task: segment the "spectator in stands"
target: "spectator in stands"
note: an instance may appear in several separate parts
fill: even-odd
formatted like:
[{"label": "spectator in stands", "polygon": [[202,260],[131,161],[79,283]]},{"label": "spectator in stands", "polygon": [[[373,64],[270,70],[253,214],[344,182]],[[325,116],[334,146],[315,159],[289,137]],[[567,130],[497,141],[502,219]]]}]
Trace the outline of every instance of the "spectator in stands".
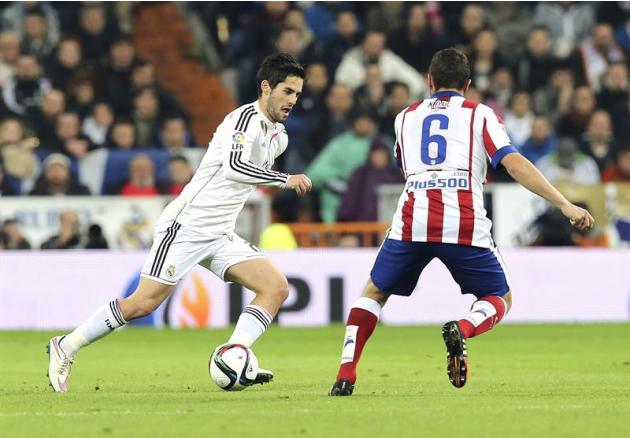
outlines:
[{"label": "spectator in stands", "polygon": [[14,75],[17,61],[20,54],[20,41],[19,36],[16,32],[8,31],[3,31],[0,35],[0,84],[8,81],[12,79]]},{"label": "spectator in stands", "polygon": [[600,182],[600,174],[596,162],[590,157],[580,152],[576,141],[569,137],[559,138],[556,151],[549,154],[538,161],[536,165],[546,178],[553,184],[565,182],[571,184],[596,184]]},{"label": "spectator in stands", "polygon": [[304,59],[302,55],[305,48],[300,41],[300,36],[298,31],[292,28],[283,28],[280,32],[275,40],[274,45],[276,51],[288,53],[296,59],[300,60]]},{"label": "spectator in stands", "polygon": [[568,136],[579,142],[586,128],[588,123],[595,108],[596,101],[592,90],[587,86],[581,86],[576,88],[574,92],[570,110],[558,121],[557,130],[557,135],[563,137]]},{"label": "spectator in stands", "polygon": [[535,163],[542,158],[555,150],[557,141],[556,137],[552,134],[549,119],[544,116],[538,116],[533,119],[531,136],[519,149],[520,153],[533,163]]},{"label": "spectator in stands", "polygon": [[3,249],[8,250],[26,250],[31,249],[31,245],[27,239],[25,238],[20,229],[19,224],[15,219],[6,219],[2,225],[2,231]]},{"label": "spectator in stands", "polygon": [[385,113],[379,120],[379,132],[394,141],[396,137],[394,126],[395,117],[408,106],[410,105],[410,93],[408,88],[405,83],[393,81],[386,85],[387,93]]},{"label": "spectator in stands", "polygon": [[83,58],[94,63],[98,63],[107,56],[114,37],[118,30],[115,22],[108,22],[105,7],[101,2],[86,2],[82,4],[79,16],[79,23],[78,36],[82,42]]},{"label": "spectator in stands", "polygon": [[309,27],[305,19],[304,13],[301,9],[293,7],[287,10],[283,18],[283,28],[295,30],[298,43],[307,61],[311,61],[315,57],[319,57],[321,49],[319,48],[320,44],[315,38],[313,31]]},{"label": "spectator in stands", "polygon": [[527,40],[527,50],[516,62],[514,68],[514,75],[517,87],[532,93],[543,88],[547,85],[549,79],[555,66],[555,61],[552,55],[552,49],[551,40],[548,29],[543,26],[535,26],[530,31]]},{"label": "spectator in stands", "polygon": [[42,77],[42,72],[41,67],[37,59],[34,55],[20,55],[17,60],[14,78],[8,82],[2,85],[2,94],[4,103],[9,110],[17,115],[26,115],[29,110],[38,106],[44,92],[50,88],[50,84],[48,80]]},{"label": "spectator in stands", "polygon": [[194,173],[188,161],[184,156],[178,155],[174,155],[169,160],[169,168],[170,182],[167,194],[174,195],[179,195],[185,186],[191,179]]},{"label": "spectator in stands", "polygon": [[109,247],[107,240],[103,234],[102,229],[99,224],[91,224],[88,229],[87,241],[84,246],[85,249],[108,249]]},{"label": "spectator in stands", "polygon": [[497,46],[496,33],[491,29],[487,28],[479,31],[474,38],[472,46],[472,50],[470,58],[471,68],[471,78],[476,88],[482,92],[487,91],[490,86],[492,74],[499,68],[505,66],[505,62],[497,52]]},{"label": "spectator in stands", "polygon": [[97,81],[89,70],[79,70],[72,78],[68,85],[68,106],[74,109],[79,114],[82,119],[89,115],[93,106],[100,97],[97,91]]},{"label": "spectator in stands", "polygon": [[59,233],[51,237],[41,245],[41,249],[46,250],[75,249],[80,247],[81,242],[79,217],[74,210],[64,210],[59,215]]},{"label": "spectator in stands", "polygon": [[325,109],[317,113],[314,117],[310,127],[305,136],[303,144],[298,148],[289,148],[287,153],[291,154],[296,153],[295,164],[293,168],[294,172],[299,171],[303,171],[319,153],[324,147],[329,140],[345,131],[348,115],[353,105],[353,98],[350,90],[347,86],[336,83],[330,87],[326,100],[326,105]]},{"label": "spectator in stands", "polygon": [[29,132],[25,129],[21,119],[13,117],[4,118],[0,123],[0,157],[4,164],[5,179],[13,178],[20,185],[19,190],[27,190],[33,183],[39,172],[39,162],[34,151],[39,144],[38,140]]},{"label": "spectator in stands", "polygon": [[138,154],[131,160],[129,168],[129,180],[121,187],[119,194],[125,196],[152,196],[157,195],[161,192],[158,188],[155,177],[155,166],[153,160],[147,154]]},{"label": "spectator in stands", "polygon": [[535,91],[533,95],[533,105],[534,111],[538,114],[543,114],[549,117],[553,124],[555,125],[559,117],[570,111],[574,95],[575,83],[573,72],[567,65],[559,64],[552,72],[550,77],[546,86]]},{"label": "spectator in stands", "polygon": [[408,8],[406,25],[394,31],[388,38],[388,45],[391,50],[398,55],[408,64],[420,72],[426,73],[431,60],[432,55],[441,48],[446,45],[444,41],[430,29],[428,24],[426,6],[423,4],[413,4]]},{"label": "spectator in stands", "polygon": [[162,112],[169,114],[180,113],[184,113],[177,100],[172,94],[158,85],[155,76],[155,68],[153,64],[143,61],[138,61],[136,65],[133,68],[131,75],[132,90],[134,93],[146,87],[152,87],[155,91],[159,102],[159,106]]},{"label": "spectator in stands", "polygon": [[82,55],[81,42],[77,37],[67,36],[60,41],[55,51],[55,55],[49,64],[46,69],[46,77],[51,80],[53,87],[66,91],[74,73],[82,65]]},{"label": "spectator in stands", "polygon": [[615,134],[618,135],[622,132],[630,116],[630,82],[628,72],[628,66],[622,62],[616,62],[610,64],[607,72],[602,81],[602,88],[597,97],[598,106],[608,112],[612,117]]},{"label": "spectator in stands", "polygon": [[160,110],[155,88],[150,87],[145,87],[136,92],[133,102],[133,112],[132,116],[136,130],[136,145],[141,148],[156,147],[159,143]]},{"label": "spectator in stands", "polygon": [[320,205],[320,216],[325,223],[335,222],[342,195],[346,191],[347,182],[353,172],[367,161],[369,150],[376,131],[375,119],[372,114],[361,108],[356,108],[351,115],[351,128],[344,133],[330,140],[307,169],[305,173],[311,178],[314,189],[319,193]]},{"label": "spectator in stands", "polygon": [[406,14],[404,2],[389,2],[386,1],[382,2],[371,2],[366,10],[364,16],[365,25],[367,29],[377,29],[382,30],[385,34],[389,34],[402,26],[404,22],[403,18]]},{"label": "spectator in stands", "polygon": [[524,41],[526,41],[532,22],[532,16],[529,8],[523,7],[521,3],[517,2],[489,2],[486,9],[487,23],[490,27],[496,30],[498,45],[498,52],[510,65],[518,60],[525,50]]},{"label": "spectator in stands", "polygon": [[522,146],[531,135],[533,121],[535,116],[531,108],[531,99],[529,94],[525,91],[517,91],[513,96],[510,106],[510,110],[506,113],[504,121],[505,126],[514,144],[518,147]]},{"label": "spectator in stands", "polygon": [[559,209],[553,208],[544,212],[534,220],[533,226],[537,234],[531,246],[575,246],[575,242],[573,238],[573,231],[571,225],[566,220]]},{"label": "spectator in stands", "polygon": [[378,63],[371,63],[366,66],[366,72],[365,83],[356,89],[354,95],[354,101],[356,105],[370,110],[379,116],[383,115],[386,110],[386,94],[385,85],[380,67]]},{"label": "spectator in stands", "polygon": [[44,169],[42,174],[36,183],[34,188],[29,195],[40,196],[63,195],[90,195],[88,188],[78,183],[72,175],[71,170],[71,164],[69,158],[62,154],[58,153],[52,153],[44,160],[43,165]]},{"label": "spectator in stands", "polygon": [[459,21],[459,28],[453,34],[451,43],[465,49],[471,46],[476,36],[486,25],[486,18],[484,9],[481,5],[473,3],[467,3],[462,10]]},{"label": "spectator in stands", "polygon": [[342,222],[365,221],[378,221],[378,198],[377,187],[382,184],[403,184],[404,180],[399,170],[393,164],[389,146],[377,136],[372,142],[367,163],[355,170],[348,181],[347,188],[343,195],[342,201],[338,211],[337,220]]},{"label": "spectator in stands", "polygon": [[428,91],[426,80],[412,67],[385,46],[386,40],[384,32],[372,30],[366,33],[361,45],[349,50],[344,56],[335,74],[335,80],[354,90],[364,83],[366,76],[366,66],[372,63],[378,63],[385,82],[396,80],[407,84],[414,99],[424,96]]},{"label": "spectator in stands", "polygon": [[540,25],[544,26],[549,29],[554,48],[554,54],[560,58],[566,58],[577,44],[588,36],[594,23],[594,12],[592,6],[585,2],[539,2],[535,8],[534,23]]},{"label": "spectator in stands", "polygon": [[186,121],[182,116],[175,114],[165,117],[162,123],[160,135],[160,140],[159,144],[163,147],[174,153],[186,148],[196,146],[195,142],[190,132],[188,131]]},{"label": "spectator in stands", "polygon": [[26,29],[24,28],[26,16],[31,12],[44,13],[48,37],[53,41],[58,41],[60,28],[56,10],[49,2],[23,1],[21,2],[13,2],[2,11],[1,24],[2,29],[17,32],[21,37],[26,33]]},{"label": "spectator in stands", "polygon": [[601,172],[615,161],[615,154],[613,148],[613,135],[611,119],[609,114],[604,110],[596,110],[591,117],[587,129],[584,134],[580,146],[581,151],[593,158],[597,164],[600,171]]},{"label": "spectator in stands", "polygon": [[115,112],[127,112],[130,101],[129,96],[129,91],[131,87],[131,74],[136,62],[135,53],[135,49],[129,37],[125,36],[121,36],[113,41],[109,50],[109,59],[103,71],[103,77],[106,99],[112,103]]},{"label": "spectator in stands", "polygon": [[56,140],[55,133],[55,129],[57,117],[65,111],[66,105],[66,99],[64,93],[57,89],[50,89],[43,94],[39,107],[32,110],[29,115],[30,120],[36,131],[41,144],[43,148],[54,148]]},{"label": "spectator in stands", "polygon": [[29,9],[24,16],[21,49],[23,53],[31,54],[36,56],[41,60],[46,59],[52,52],[57,43],[58,34],[49,31],[47,24],[46,17],[43,11],[39,9]]},{"label": "spectator in stands", "polygon": [[81,128],[81,132],[89,139],[91,143],[97,147],[105,147],[107,144],[107,135],[114,121],[114,116],[111,108],[109,104],[103,101],[95,103],[89,116],[84,119]]},{"label": "spectator in stands", "polygon": [[354,12],[350,10],[342,10],[337,13],[335,28],[335,32],[331,38],[324,43],[324,58],[327,64],[329,75],[334,75],[345,53],[360,43],[359,26],[357,18]]},{"label": "spectator in stands", "polygon": [[620,24],[616,27],[615,32],[615,39],[617,43],[624,51],[627,57],[630,57],[630,17],[627,17],[625,23]]},{"label": "spectator in stands", "polygon": [[605,23],[598,23],[592,29],[590,38],[585,39],[580,46],[580,52],[582,59],[582,64],[586,74],[586,78],[591,87],[597,92],[601,89],[601,81],[603,76],[607,70],[610,63],[622,61],[624,57],[623,51],[617,45],[614,38],[612,25]]},{"label": "spectator in stands", "polygon": [[325,108],[326,92],[328,88],[329,78],[325,64],[321,62],[314,62],[305,67],[306,77],[302,94],[292,110],[292,116],[285,123],[290,134],[290,138],[294,138],[288,127],[294,117],[298,117],[311,116]]},{"label": "spectator in stands", "polygon": [[73,158],[80,159],[92,148],[88,138],[81,134],[81,124],[78,113],[71,111],[66,111],[57,116],[55,127],[55,140],[53,145],[46,145],[47,148],[67,155]]},{"label": "spectator in stands", "polygon": [[7,196],[14,196],[19,195],[15,189],[9,181],[9,178],[5,174],[3,161],[0,155],[0,197]]},{"label": "spectator in stands", "polygon": [[508,108],[514,92],[514,83],[511,71],[506,67],[502,67],[495,70],[493,74],[488,88],[485,93],[484,103],[493,109],[499,115],[504,116]]},{"label": "spectator in stands", "polygon": [[604,171],[602,177],[602,181],[607,182],[623,182],[630,183],[630,139],[626,139],[626,143],[621,144],[617,147],[616,162],[608,166]]},{"label": "spectator in stands", "polygon": [[113,123],[109,131],[107,138],[107,147],[110,149],[117,149],[124,150],[136,148],[136,135],[135,126],[132,119],[126,118],[118,118]]}]

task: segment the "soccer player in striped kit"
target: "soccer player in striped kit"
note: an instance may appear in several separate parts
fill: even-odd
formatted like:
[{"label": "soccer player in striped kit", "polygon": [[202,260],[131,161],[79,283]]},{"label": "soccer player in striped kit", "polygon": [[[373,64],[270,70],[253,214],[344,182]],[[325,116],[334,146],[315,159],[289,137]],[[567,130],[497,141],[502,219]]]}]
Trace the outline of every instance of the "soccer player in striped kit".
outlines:
[{"label": "soccer player in striped kit", "polygon": [[[179,196],[166,207],[156,225],[154,242],[142,271],[139,285],[133,294],[123,300],[116,299],[106,304],[76,329],[67,335],[53,337],[49,343],[49,381],[56,392],[66,392],[72,364],[79,350],[132,320],[150,314],[171,294],[178,281],[198,263],[224,280],[238,283],[255,292],[256,298],[245,307],[228,342],[251,346],[268,327],[288,295],[289,289],[285,276],[254,246],[237,235],[234,230],[237,217],[249,195],[259,184],[291,189],[302,195],[311,190],[311,180],[305,175],[291,175],[270,170],[276,158],[285,151],[289,140],[283,124],[302,91],[305,72],[291,55],[280,53],[268,57],[263,61],[257,74],[258,100],[232,111],[217,128],[198,170]],[[272,381],[273,373],[260,369],[255,383]]]},{"label": "soccer player in striped kit", "polygon": [[477,297],[468,314],[461,319],[444,324],[442,334],[447,350],[447,373],[451,384],[458,388],[466,384],[469,374],[466,340],[492,329],[509,312],[512,294],[505,266],[491,238],[491,225],[483,205],[483,190],[488,160],[495,167],[502,164],[516,181],[560,209],[575,227],[582,230],[592,228],[593,218],[587,211],[572,204],[548,182],[540,172],[512,146],[501,119],[488,106],[467,100],[463,96],[470,85],[470,65],[462,51],[450,48],[437,52],[431,62],[428,79],[432,94],[431,98],[413,104],[401,112],[395,120],[396,141],[395,154],[406,180],[390,230],[379,251],[362,297],[355,302],[348,317],[339,372],[329,394],[335,396],[348,396],[352,394],[356,378],[356,368],[365,344],[375,328],[381,310],[390,295],[408,296],[412,293],[425,266],[435,257],[444,263],[463,293],[471,293]]}]

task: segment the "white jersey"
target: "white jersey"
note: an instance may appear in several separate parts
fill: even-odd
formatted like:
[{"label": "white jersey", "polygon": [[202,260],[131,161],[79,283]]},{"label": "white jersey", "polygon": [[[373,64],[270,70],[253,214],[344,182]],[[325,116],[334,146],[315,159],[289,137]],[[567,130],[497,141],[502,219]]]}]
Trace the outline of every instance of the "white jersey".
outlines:
[{"label": "white jersey", "polygon": [[257,101],[242,106],[228,114],[216,130],[200,165],[190,182],[186,185],[181,194],[166,207],[159,220],[158,228],[172,221],[210,237],[217,237],[234,231],[237,217],[248,197],[257,185],[265,185],[283,187],[290,175],[270,170],[276,158],[284,152],[288,143],[288,137],[283,124],[271,122],[261,111]]},{"label": "white jersey", "polygon": [[397,115],[395,122],[396,140],[395,155],[406,176],[406,187],[400,198],[388,237],[395,240],[459,244],[490,248],[494,246],[491,236],[491,222],[487,217],[483,199],[483,185],[485,181],[488,158],[495,168],[506,154],[517,151],[512,145],[501,120],[488,106],[467,100],[456,92],[439,92],[429,99],[415,103]]}]

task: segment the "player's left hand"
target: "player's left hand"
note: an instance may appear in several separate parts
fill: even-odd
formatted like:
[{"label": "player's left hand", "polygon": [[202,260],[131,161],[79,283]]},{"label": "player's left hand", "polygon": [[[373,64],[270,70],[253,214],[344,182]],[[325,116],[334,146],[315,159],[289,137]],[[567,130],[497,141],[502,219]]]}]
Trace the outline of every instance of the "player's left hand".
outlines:
[{"label": "player's left hand", "polygon": [[562,213],[568,218],[572,226],[582,231],[588,230],[592,228],[594,224],[594,219],[590,213],[586,210],[582,208],[572,204],[568,204],[561,208]]},{"label": "player's left hand", "polygon": [[302,174],[296,175],[290,175],[286,183],[286,187],[295,190],[298,195],[302,196],[311,191],[312,186],[312,182],[306,175]]}]

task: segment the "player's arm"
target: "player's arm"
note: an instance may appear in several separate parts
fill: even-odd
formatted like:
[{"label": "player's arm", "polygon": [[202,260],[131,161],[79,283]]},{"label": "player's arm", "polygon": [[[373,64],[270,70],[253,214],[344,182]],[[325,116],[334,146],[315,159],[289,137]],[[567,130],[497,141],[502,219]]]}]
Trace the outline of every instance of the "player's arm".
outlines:
[{"label": "player's arm", "polygon": [[245,184],[274,186],[284,188],[294,189],[300,195],[307,193],[311,187],[311,181],[304,175],[291,175],[284,173],[275,171],[256,165],[250,161],[251,150],[257,134],[257,123],[250,123],[249,128],[244,131],[236,131],[230,132],[231,137],[229,147],[224,148],[223,164],[224,166],[226,179]]},{"label": "player's arm", "polygon": [[496,168],[499,164],[503,165],[511,176],[520,184],[532,192],[542,197],[561,210],[564,215],[569,219],[572,225],[581,230],[590,229],[595,221],[588,211],[572,204],[553,186],[531,162],[521,155],[511,143],[501,119],[487,107],[484,116],[484,122],[482,135],[485,148],[492,165]]},{"label": "player's arm", "polygon": [[531,162],[519,153],[511,153],[506,155],[502,158],[501,163],[512,177],[523,186],[532,192],[542,197],[561,210],[564,215],[569,219],[572,225],[581,230],[590,229],[594,223],[594,219],[587,210],[574,205],[565,198],[542,174]]}]

